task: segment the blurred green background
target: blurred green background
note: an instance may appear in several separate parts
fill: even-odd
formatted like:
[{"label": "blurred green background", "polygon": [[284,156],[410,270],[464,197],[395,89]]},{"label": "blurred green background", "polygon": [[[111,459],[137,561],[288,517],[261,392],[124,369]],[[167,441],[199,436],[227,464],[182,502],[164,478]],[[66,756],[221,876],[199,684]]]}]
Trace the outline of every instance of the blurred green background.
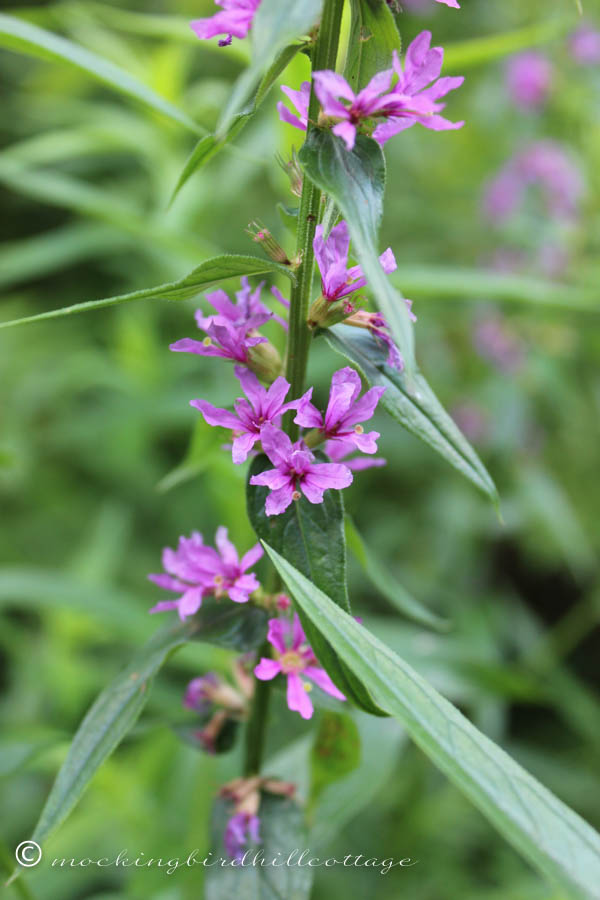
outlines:
[{"label": "blurred green background", "polygon": [[[600,262],[600,65],[580,65],[569,50],[569,36],[579,23],[571,0],[464,0],[460,14],[432,2],[398,15],[405,44],[425,26],[449,50],[445,74],[466,74],[466,85],[449,98],[448,117],[467,120],[463,130],[441,135],[414,127],[387,145],[388,183],[382,249],[391,244],[399,264],[398,283],[415,304],[418,359],[431,385],[474,443],[501,491],[503,523],[469,483],[391,420],[376,418],[387,468],[358,474],[344,500],[364,536],[413,595],[453,621],[452,631],[441,636],[402,621],[355,568],[350,581],[353,606],[372,628],[563,800],[598,828],[600,759],[598,530],[600,417]],[[243,551],[254,541],[244,511],[244,469],[235,467],[187,401],[201,395],[217,405],[230,403],[237,385],[229,366],[168,352],[169,342],[194,333],[194,303],[148,302],[0,332],[0,709],[0,808],[7,866],[17,842],[29,837],[71,737],[92,699],[161,622],[146,615],[159,593],[145,578],[159,566],[161,548],[195,528],[210,536],[223,523]],[[261,218],[291,251],[294,241],[277,217],[276,204],[294,202],[274,155],[300,145],[302,137],[276,117],[277,88],[235,145],[194,176],[170,208],[169,197],[194,140],[191,134],[70,68],[0,50],[0,280],[3,320],[174,280],[215,252],[256,252],[244,229],[250,219]],[[318,812],[310,848],[324,852],[418,858],[418,865],[381,876],[367,869],[317,871],[315,900],[349,896],[420,900],[549,900],[556,897],[391,722],[358,717],[363,743],[361,766]],[[135,731],[100,771],[82,802],[45,849],[47,858],[115,855],[122,848],[149,856],[186,856],[195,846],[207,851],[207,821],[214,790],[240,768],[238,751],[215,760],[181,743],[173,731],[187,680],[209,668],[228,669],[228,653],[197,645],[183,649],[161,672]],[[14,6],[7,10],[112,59],[210,130],[247,58],[247,43],[198,42],[185,21],[214,11],[210,0],[101,3],[86,1]],[[569,222],[552,220],[535,190],[518,213],[499,226],[481,212],[485,185],[528,141],[560,141],[584,182],[579,214]],[[39,898],[199,898],[199,872],[108,869],[54,870],[43,864],[26,877]],[[512,102],[505,83],[508,55],[535,42],[554,69],[544,105],[525,111]],[[308,735],[278,698],[273,715],[270,768],[303,784]],[[319,398],[341,360],[317,345],[309,365]],[[296,88],[307,72],[306,59],[295,59],[283,79]],[[586,20],[600,29],[600,6],[586,0]]]}]

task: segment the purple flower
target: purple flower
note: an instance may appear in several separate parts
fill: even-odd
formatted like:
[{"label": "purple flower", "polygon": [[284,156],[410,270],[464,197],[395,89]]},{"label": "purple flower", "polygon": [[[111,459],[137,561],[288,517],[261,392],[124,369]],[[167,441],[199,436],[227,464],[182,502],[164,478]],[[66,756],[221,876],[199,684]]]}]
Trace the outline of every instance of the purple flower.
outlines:
[{"label": "purple flower", "polygon": [[245,275],[241,280],[241,289],[236,292],[236,302],[234,303],[222,289],[206,294],[206,298],[216,311],[217,316],[204,317],[201,311],[197,311],[195,315],[198,327],[205,331],[207,325],[216,322],[220,324],[228,324],[235,328],[245,327],[247,331],[253,330],[260,327],[273,317],[273,313],[261,302],[261,293],[265,282],[260,282],[254,291],[249,284],[248,279]]},{"label": "purple flower", "polygon": [[444,52],[441,47],[430,48],[431,36],[430,31],[422,31],[406,49],[404,71],[397,53],[393,53],[393,67],[398,77],[398,81],[393,90],[386,98],[386,103],[381,113],[386,116],[386,121],[377,126],[373,134],[374,139],[383,144],[391,137],[417,123],[436,131],[458,129],[464,125],[463,121],[454,123],[439,115],[446,105],[437,102],[449,92],[461,86],[464,81],[464,77],[439,77],[442,67]]},{"label": "purple flower", "polygon": [[517,336],[506,324],[500,315],[488,315],[476,324],[473,339],[476,350],[481,357],[491,362],[503,373],[508,374],[515,372],[524,364],[524,348]]},{"label": "purple flower", "polygon": [[353,149],[356,137],[357,127],[361,121],[382,114],[383,95],[390,89],[393,70],[389,69],[378,73],[372,78],[366,87],[356,95],[344,77],[330,70],[317,71],[313,73],[315,91],[320,102],[324,115],[338,120],[332,130],[334,134],[343,139],[349,151]]},{"label": "purple flower", "polygon": [[217,674],[212,671],[203,676],[193,679],[187,686],[184,698],[183,705],[187,708],[202,714],[207,713],[213,702],[214,689],[220,684],[221,680]]},{"label": "purple flower", "polygon": [[210,18],[205,18],[192,21],[189,25],[200,39],[208,39],[221,34],[226,34],[226,39],[218,41],[220,46],[225,46],[231,43],[232,37],[245,38],[251,26],[255,14],[260,4],[260,0],[215,0],[216,4],[222,7],[222,11],[218,12]]},{"label": "purple flower", "polygon": [[287,678],[287,705],[290,710],[299,712],[302,718],[309,719],[313,716],[313,705],[308,695],[311,686],[302,680],[301,674],[312,681],[325,692],[343,702],[346,698],[333,683],[324,669],[320,667],[301,626],[298,615],[294,613],[293,622],[276,618],[269,620],[268,640],[274,648],[274,658],[262,658],[254,670],[255,676],[261,680],[271,680],[281,673]]},{"label": "purple flower", "polygon": [[261,429],[267,422],[279,427],[282,414],[291,409],[298,409],[299,404],[310,398],[312,388],[303,398],[285,403],[284,400],[290,388],[290,384],[282,377],[278,377],[268,389],[262,386],[254,374],[242,367],[236,367],[235,372],[248,399],[238,398],[234,404],[235,412],[217,408],[208,402],[200,399],[190,401],[191,405],[199,410],[208,424],[231,429],[233,433],[232,457],[235,464],[243,463],[256,442],[260,440]]},{"label": "purple flower", "polygon": [[541,54],[532,51],[519,54],[508,63],[507,70],[507,85],[510,96],[515,104],[525,109],[529,109],[541,106],[545,103],[552,85],[553,77],[553,67],[549,60]]},{"label": "purple flower", "polygon": [[569,41],[569,46],[572,57],[578,64],[585,65],[594,65],[600,63],[600,32],[588,25],[583,25],[571,34]]},{"label": "purple flower", "polygon": [[501,222],[510,217],[523,202],[527,188],[531,185],[538,184],[542,189],[549,215],[558,219],[568,219],[576,216],[583,188],[581,173],[559,143],[549,140],[544,140],[532,143],[516,154],[493,180],[489,184],[486,190],[484,200],[484,211],[490,219]]},{"label": "purple flower", "polygon": [[177,352],[186,352],[204,356],[225,358],[245,365],[249,363],[249,349],[259,344],[267,343],[267,339],[260,336],[249,337],[245,326],[237,327],[227,324],[218,324],[214,322],[204,327],[208,336],[202,341],[187,338],[179,340],[170,345],[170,350]]},{"label": "purple flower", "polygon": [[286,434],[272,425],[268,424],[261,429],[261,439],[263,450],[275,467],[251,477],[250,484],[267,486],[271,491],[266,500],[266,516],[279,514],[285,511],[293,500],[299,500],[302,493],[313,504],[322,503],[324,491],[328,489],[342,489],[352,483],[352,473],[345,465],[330,463],[315,463],[315,457],[300,439],[294,445]]},{"label": "purple flower", "polygon": [[331,383],[329,401],[324,416],[312,403],[309,396],[302,398],[294,422],[305,428],[319,429],[327,440],[349,442],[363,453],[372,454],[377,452],[376,440],[380,436],[378,432],[365,433],[361,423],[372,417],[380,398],[385,391],[385,387],[375,386],[369,390],[358,400],[362,386],[360,377],[357,372],[350,367],[345,367],[334,373]]},{"label": "purple flower", "polygon": [[285,93],[297,111],[298,115],[293,114],[281,101],[277,103],[277,107],[279,115],[281,121],[286,122],[303,131],[307,131],[308,114],[311,88],[310,83],[306,81],[301,84],[300,90],[295,90],[284,85],[281,86],[281,90]]},{"label": "purple flower", "polygon": [[226,852],[229,857],[233,859],[241,860],[244,854],[243,852],[252,842],[256,844],[261,842],[259,831],[260,820],[258,816],[245,812],[238,812],[229,819],[226,826],[224,834],[224,843]]},{"label": "purple flower", "polygon": [[[350,239],[347,223],[343,220],[332,229],[326,240],[322,224],[317,226],[313,246],[315,255],[321,276],[322,295],[327,300],[332,302],[340,299],[364,287],[367,283],[361,267],[357,265],[348,268],[348,259]],[[392,251],[389,247],[379,258],[383,269],[388,275],[398,267]]]},{"label": "purple flower", "polygon": [[457,0],[436,0],[436,2],[440,2],[452,8],[459,9],[460,9],[460,6]]},{"label": "purple flower", "polygon": [[165,548],[162,555],[163,573],[148,575],[149,579],[161,588],[182,594],[178,599],[158,602],[151,610],[151,614],[177,608],[181,621],[197,612],[205,596],[212,593],[217,598],[227,595],[235,602],[248,602],[250,594],[260,586],[254,574],[245,574],[263,555],[262,547],[258,543],[239,560],[236,548],[228,539],[227,529],[221,525],[216,532],[217,550],[204,544],[201,533],[193,532],[190,538],[181,537],[177,549]]},{"label": "purple flower", "polygon": [[356,452],[356,448],[354,442],[339,440],[330,440],[325,443],[324,447],[326,455],[334,462],[342,462],[352,471],[361,471],[369,468],[386,466],[387,460],[381,457],[366,456],[355,456],[349,459],[347,457]]},{"label": "purple flower", "polygon": [[[369,312],[365,310],[360,310],[344,320],[344,324],[368,330],[388,351],[387,364],[401,373],[404,368],[404,360],[389,331],[389,327],[384,316],[378,312]],[[405,298],[404,302],[408,308],[409,316],[412,322],[416,322],[417,318],[412,311],[412,301]]]}]

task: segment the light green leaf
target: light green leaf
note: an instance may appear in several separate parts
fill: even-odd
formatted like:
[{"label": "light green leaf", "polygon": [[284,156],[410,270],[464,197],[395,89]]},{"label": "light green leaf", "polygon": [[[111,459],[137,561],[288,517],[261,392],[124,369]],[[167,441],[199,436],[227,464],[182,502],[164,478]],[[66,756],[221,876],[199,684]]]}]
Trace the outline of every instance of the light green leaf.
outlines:
[{"label": "light green leaf", "polygon": [[244,105],[265,72],[269,70],[273,62],[284,47],[302,36],[307,35],[318,19],[323,0],[262,0],[253,22],[251,34],[252,38],[252,63],[240,77],[234,86],[230,99],[223,113],[217,128],[217,136],[220,141],[227,133],[234,119],[242,110]]},{"label": "light green leaf", "polygon": [[204,129],[183,112],[114,63],[67,39],[15,17],[0,14],[0,47],[34,56],[42,59],[63,62],[89,75],[113,89],[167,117],[195,133],[202,133]]},{"label": "light green leaf", "polygon": [[[245,865],[213,865],[206,868],[205,900],[308,900],[311,891],[314,869],[306,865],[249,865],[255,854],[251,852]],[[296,802],[291,799],[262,792],[259,811],[260,823],[260,845],[255,847],[256,852],[262,850],[264,860],[286,860],[294,850],[298,850],[296,859],[308,844],[308,837],[302,812]],[[233,814],[232,806],[219,797],[214,803],[212,821],[212,851],[215,858],[228,859],[222,840],[228,818]]]},{"label": "light green leaf", "polygon": [[394,338],[404,358],[407,383],[411,383],[415,368],[413,331],[405,302],[382,269],[379,259],[378,232],[382,214],[385,183],[385,161],[381,147],[372,139],[359,135],[353,151],[349,153],[343,141],[327,130],[312,129],[298,156],[307,176],[322,190],[334,199],[348,225],[355,253],[362,267],[379,308],[386,318]]},{"label": "light green leaf", "polygon": [[356,92],[364,87],[375,74],[391,67],[393,51],[401,52],[401,38],[390,8],[387,3],[380,0],[351,0],[352,16],[351,32],[348,47],[348,55],[344,74],[346,79]]},{"label": "light green leaf", "polygon": [[265,545],[267,552],[296,601],[346,662],[367,686],[378,704],[401,722],[414,740],[430,758],[480,810],[509,842],[572,900],[597,900],[600,881],[600,835],[475,727],[452,705],[384,644],[359,625],[273,549]]},{"label": "light green leaf", "polygon": [[380,401],[380,406],[409,431],[429,445],[489,497],[497,507],[498,495],[492,479],[475,452],[452,419],[444,410],[423,376],[418,371],[414,377],[415,390],[408,392],[405,375],[387,365],[386,352],[368,332],[339,325],[322,332],[330,347],[355,365],[368,384],[385,386],[386,390]]},{"label": "light green leaf", "polygon": [[179,178],[171,198],[172,203],[179,191],[196,171],[210,161],[218,152],[237,136],[254,115],[278,77],[300,49],[301,45],[296,44],[285,47],[279,54],[264,76],[252,101],[248,104],[247,108],[235,116],[225,134],[221,138],[214,134],[207,135],[200,139],[189,157]]},{"label": "light green leaf", "polygon": [[408,619],[416,623],[440,632],[447,631],[450,626],[449,622],[433,613],[417,600],[400,584],[396,581],[379,560],[376,554],[366,545],[351,518],[347,515],[345,521],[345,531],[347,545],[373,584],[395,609]]},{"label": "light green leaf", "polygon": [[195,296],[202,290],[220,281],[247,275],[254,275],[266,273],[274,273],[285,274],[293,280],[293,274],[288,268],[269,260],[250,256],[222,255],[205,261],[184,278],[178,281],[157,286],[114,297],[80,303],[67,307],[7,322],[0,323],[0,329],[17,325],[26,324],[140,300],[163,300],[182,301]]}]

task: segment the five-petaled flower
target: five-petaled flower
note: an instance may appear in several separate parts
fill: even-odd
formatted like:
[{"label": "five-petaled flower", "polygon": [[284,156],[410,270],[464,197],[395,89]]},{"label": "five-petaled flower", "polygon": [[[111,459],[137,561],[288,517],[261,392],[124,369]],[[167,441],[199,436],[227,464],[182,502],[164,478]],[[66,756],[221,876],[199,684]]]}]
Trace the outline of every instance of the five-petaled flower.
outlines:
[{"label": "five-petaled flower", "polygon": [[376,440],[381,436],[375,431],[365,433],[361,423],[373,417],[378,401],[387,388],[380,386],[371,387],[359,400],[359,395],[362,387],[360,377],[356,371],[349,367],[345,367],[335,372],[332,378],[328,405],[324,415],[318,410],[307,396],[302,398],[294,422],[306,428],[318,429],[326,440],[348,442],[354,444],[357,449],[364,453],[373,454],[377,452]]},{"label": "five-petaled flower", "polygon": [[[324,238],[324,230],[322,225],[317,226],[313,243],[314,252],[321,276],[322,297],[329,302],[333,302],[345,297],[363,288],[367,283],[361,267],[357,265],[348,267],[348,261],[350,238],[347,223],[343,220],[332,229],[328,237]],[[378,258],[386,275],[392,272],[398,267],[392,250],[389,248]]]},{"label": "five-petaled flower", "polygon": [[222,7],[222,11],[215,13],[212,17],[195,20],[190,23],[192,29],[200,39],[209,39],[218,35],[225,34],[226,38],[219,41],[219,46],[226,46],[231,43],[232,37],[243,38],[247,35],[261,0],[215,0],[216,4]]},{"label": "five-petaled flower", "polygon": [[233,602],[246,603],[249,597],[260,585],[253,573],[245,574],[263,555],[263,548],[258,543],[246,553],[240,560],[235,546],[229,541],[227,529],[222,526],[217,529],[215,542],[218,549],[203,544],[202,534],[194,531],[189,538],[181,537],[177,549],[165,548],[162,555],[163,573],[148,575],[149,579],[162,588],[182,595],[176,599],[161,601],[151,609],[151,613],[177,609],[181,620],[196,613],[200,607],[205,596],[212,594],[216,597],[228,596]]},{"label": "five-petaled flower", "polygon": [[250,481],[252,485],[267,486],[271,492],[266,499],[265,511],[267,516],[282,514],[294,500],[299,500],[302,494],[313,504],[322,503],[324,491],[328,489],[341,489],[351,485],[353,477],[351,471],[342,464],[315,462],[315,457],[301,440],[293,443],[285,433],[272,425],[268,424],[261,429],[261,439],[263,450],[275,467],[251,477]]},{"label": "five-petaled flower", "polygon": [[313,716],[313,704],[308,695],[311,685],[301,679],[301,675],[311,680],[326,693],[342,701],[346,699],[334,684],[329,676],[319,664],[308,642],[299,620],[298,615],[294,613],[293,622],[277,618],[269,619],[268,640],[274,648],[275,658],[261,658],[254,670],[255,676],[261,680],[271,680],[281,673],[287,678],[287,705],[290,710],[299,712],[302,718],[309,719]]},{"label": "five-petaled flower", "polygon": [[232,459],[235,464],[241,464],[246,460],[255,443],[260,440],[262,427],[268,423],[279,426],[282,414],[289,410],[297,410],[300,404],[309,400],[312,393],[312,388],[302,398],[288,402],[284,402],[291,385],[282,376],[278,377],[268,389],[262,386],[254,374],[242,367],[236,367],[235,372],[248,399],[238,398],[234,404],[235,412],[217,408],[205,400],[197,399],[190,401],[191,405],[199,410],[209,425],[225,427],[233,431]]}]

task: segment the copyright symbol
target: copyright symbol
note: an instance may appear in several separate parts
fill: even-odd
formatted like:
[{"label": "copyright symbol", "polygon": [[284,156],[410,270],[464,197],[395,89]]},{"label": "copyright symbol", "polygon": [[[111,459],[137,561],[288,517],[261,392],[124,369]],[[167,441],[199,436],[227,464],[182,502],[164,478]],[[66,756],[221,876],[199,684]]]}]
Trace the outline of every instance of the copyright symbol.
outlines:
[{"label": "copyright symbol", "polygon": [[24,867],[34,867],[41,861],[42,855],[42,850],[39,844],[31,840],[27,840],[20,843],[15,850],[15,856],[18,863]]}]

